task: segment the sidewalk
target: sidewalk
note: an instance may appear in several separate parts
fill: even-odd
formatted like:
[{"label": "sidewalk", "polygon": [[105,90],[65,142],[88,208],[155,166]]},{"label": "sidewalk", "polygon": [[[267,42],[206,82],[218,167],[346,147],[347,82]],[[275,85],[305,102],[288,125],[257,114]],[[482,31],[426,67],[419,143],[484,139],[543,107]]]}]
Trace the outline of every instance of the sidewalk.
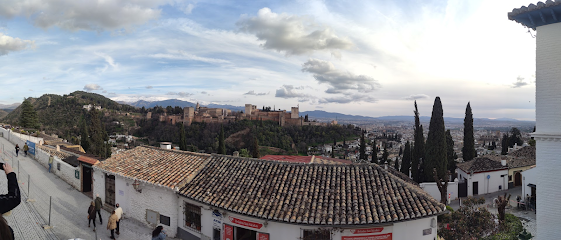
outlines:
[{"label": "sidewalk", "polygon": [[[54,174],[48,173],[46,168],[30,157],[26,157],[21,154],[18,157],[12,156],[19,161],[20,169],[26,171],[31,177],[31,188],[37,187],[41,191],[52,197],[51,222],[52,230],[58,239],[64,240],[78,238],[89,240],[90,239],[96,239],[97,232],[97,239],[110,239],[110,231],[106,229],[109,213],[105,211],[101,210],[103,223],[99,225],[99,216],[96,220],[97,228],[96,232],[93,232],[93,225],[88,229],[87,209],[93,200],[72,187]],[[140,239],[151,239],[151,233],[152,229],[149,229],[138,222],[126,219],[122,219],[120,223],[120,235],[114,235],[118,239],[128,239],[135,240]],[[16,146],[9,142],[4,138],[0,138],[0,145],[4,145],[5,150],[12,149]],[[33,196],[33,190],[30,198],[48,199],[48,196]],[[42,239],[33,237],[23,237],[18,239]],[[39,208],[35,208],[36,211],[46,211],[43,209]],[[40,212],[44,217],[46,213]],[[13,156],[14,151],[9,151]]]}]

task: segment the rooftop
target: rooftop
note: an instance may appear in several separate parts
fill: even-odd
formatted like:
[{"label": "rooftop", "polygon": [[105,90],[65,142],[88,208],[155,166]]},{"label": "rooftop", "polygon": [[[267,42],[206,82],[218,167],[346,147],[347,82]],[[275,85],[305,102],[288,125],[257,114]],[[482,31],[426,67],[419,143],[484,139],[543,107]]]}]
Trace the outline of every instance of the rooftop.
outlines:
[{"label": "rooftop", "polygon": [[513,9],[508,15],[509,20],[513,20],[529,28],[536,30],[537,27],[541,26],[560,22],[561,18],[561,0],[548,0],[545,2],[539,2],[536,4],[530,4],[528,7],[524,6],[517,8]]},{"label": "rooftop", "polygon": [[469,173],[473,171],[474,173],[491,171],[495,171],[499,170],[508,169],[508,167],[506,166],[502,166],[501,162],[496,160],[491,159],[494,157],[485,156],[481,156],[474,159],[470,161],[456,164],[458,165],[456,166],[465,172]]},{"label": "rooftop", "polygon": [[352,162],[353,161],[342,159],[334,158],[319,156],[301,156],[281,155],[267,155],[262,157],[259,159],[266,160],[295,163],[304,163],[308,164],[312,163],[327,164],[351,164]]}]

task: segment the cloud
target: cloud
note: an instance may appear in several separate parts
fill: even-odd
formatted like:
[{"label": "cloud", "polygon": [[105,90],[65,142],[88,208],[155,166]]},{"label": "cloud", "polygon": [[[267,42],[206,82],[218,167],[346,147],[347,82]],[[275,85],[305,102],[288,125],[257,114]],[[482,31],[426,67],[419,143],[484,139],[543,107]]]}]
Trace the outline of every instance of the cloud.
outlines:
[{"label": "cloud", "polygon": [[153,89],[153,86],[146,86],[146,89]]},{"label": "cloud", "polygon": [[26,1],[10,1],[0,4],[0,16],[8,19],[20,16],[24,16],[30,19],[36,26],[47,29],[55,26],[65,30],[74,31],[82,30],[91,31],[118,30],[122,29],[129,30],[134,26],[143,24],[151,20],[157,19],[162,11],[157,7],[166,1],[133,1],[123,0],[101,1],[86,1],[64,0],[51,1],[35,0],[28,0]]},{"label": "cloud", "polygon": [[88,91],[99,90],[103,90],[103,88],[102,88],[97,84],[86,84],[83,89],[84,90]]},{"label": "cloud", "polygon": [[105,90],[103,91],[101,92],[103,93],[107,93],[107,91]]},{"label": "cloud", "polygon": [[208,94],[208,92],[204,91],[202,91],[201,94]]},{"label": "cloud", "polygon": [[298,98],[303,101],[308,101],[312,98],[315,99],[315,97],[302,93],[295,91],[299,88],[296,88],[292,85],[283,85],[281,88],[276,90],[275,97],[283,98],[287,99],[292,98]]},{"label": "cloud", "polygon": [[0,33],[0,56],[5,55],[6,55],[10,52],[19,51],[24,50],[30,47],[32,48],[35,46],[35,42],[30,40],[23,40],[18,38],[14,38]]},{"label": "cloud", "polygon": [[168,92],[167,95],[176,95],[182,97],[188,97],[193,95],[193,94],[185,92]]},{"label": "cloud", "polygon": [[373,103],[377,101],[374,97],[362,94],[354,94],[350,95],[340,96],[324,98],[319,100],[319,104],[336,103],[343,104],[357,102],[364,102]]},{"label": "cloud", "polygon": [[160,59],[182,60],[195,61],[205,62],[208,63],[219,64],[230,63],[230,61],[224,60],[223,59],[209,58],[197,56],[180,50],[178,54],[162,53],[148,55],[148,57]]},{"label": "cloud", "polygon": [[513,83],[511,87],[512,88],[519,88],[527,85],[530,83],[525,82],[523,77],[519,77],[521,76],[517,77],[517,78],[516,82]]},{"label": "cloud", "polygon": [[116,68],[118,67],[118,65],[114,60],[112,57],[107,54],[103,53],[95,52],[96,55],[102,58],[106,61],[106,63],[110,65],[111,67]]},{"label": "cloud", "polygon": [[406,100],[411,100],[428,99],[429,97],[429,96],[425,94],[413,94],[409,96],[404,98]]},{"label": "cloud", "polygon": [[314,23],[313,19],[308,17],[292,15],[285,13],[278,14],[273,12],[268,8],[261,8],[255,17],[242,16],[236,24],[241,32],[253,34],[260,40],[265,42],[261,45],[265,49],[270,49],[282,52],[284,51],[286,55],[297,55],[308,54],[317,51],[331,51],[335,57],[340,57],[339,50],[349,49],[354,45],[349,39],[338,37],[331,28],[324,26],[320,26]]},{"label": "cloud", "polygon": [[192,13],[192,11],[195,7],[195,5],[191,3],[190,2],[187,6],[182,8],[184,13],[187,14],[187,15]]},{"label": "cloud", "polygon": [[331,94],[342,93],[348,94],[351,91],[357,91],[361,93],[368,93],[380,88],[378,81],[369,76],[361,75],[356,75],[346,71],[337,70],[331,62],[317,59],[310,59],[302,65],[302,71],[305,72],[313,73],[314,78],[320,83],[324,83],[329,86],[326,92]]},{"label": "cloud", "polygon": [[260,96],[267,95],[270,93],[257,93],[253,90],[252,90],[248,91],[249,92],[242,94],[245,95],[251,95]]}]

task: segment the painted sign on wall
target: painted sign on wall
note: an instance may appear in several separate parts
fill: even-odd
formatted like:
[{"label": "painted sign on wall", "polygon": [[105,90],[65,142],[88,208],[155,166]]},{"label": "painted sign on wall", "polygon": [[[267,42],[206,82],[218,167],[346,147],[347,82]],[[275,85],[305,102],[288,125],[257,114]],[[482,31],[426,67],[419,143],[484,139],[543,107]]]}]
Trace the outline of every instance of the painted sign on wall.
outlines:
[{"label": "painted sign on wall", "polygon": [[223,240],[233,240],[234,238],[234,231],[233,226],[225,224],[224,225],[224,235]]},{"label": "painted sign on wall", "polygon": [[257,239],[260,240],[269,240],[269,234],[267,233],[258,233]]},{"label": "painted sign on wall", "polygon": [[239,225],[248,227],[257,229],[261,229],[263,225],[264,224],[258,223],[257,223],[240,219],[232,217],[229,217],[229,219],[231,222]]},{"label": "painted sign on wall", "polygon": [[357,236],[344,236],[343,235],[342,240],[392,240],[392,233],[388,233],[384,234],[373,235]]},{"label": "painted sign on wall", "polygon": [[375,228],[357,229],[353,229],[352,228],[351,233],[356,234],[376,233],[378,233],[382,232],[384,228],[382,227],[377,227],[379,228]]}]

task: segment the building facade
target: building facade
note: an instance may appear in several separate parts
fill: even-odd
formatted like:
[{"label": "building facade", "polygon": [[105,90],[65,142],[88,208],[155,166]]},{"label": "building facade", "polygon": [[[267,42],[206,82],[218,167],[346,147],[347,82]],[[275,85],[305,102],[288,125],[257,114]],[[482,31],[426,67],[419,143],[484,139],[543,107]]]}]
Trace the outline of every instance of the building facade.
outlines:
[{"label": "building facade", "polygon": [[[467,162],[457,164],[458,179],[460,182],[467,183],[467,196],[473,196],[475,195],[491,193],[503,190],[508,189],[508,167],[505,161],[501,163],[484,156],[481,156]],[[459,196],[465,196],[460,191]]]}]

